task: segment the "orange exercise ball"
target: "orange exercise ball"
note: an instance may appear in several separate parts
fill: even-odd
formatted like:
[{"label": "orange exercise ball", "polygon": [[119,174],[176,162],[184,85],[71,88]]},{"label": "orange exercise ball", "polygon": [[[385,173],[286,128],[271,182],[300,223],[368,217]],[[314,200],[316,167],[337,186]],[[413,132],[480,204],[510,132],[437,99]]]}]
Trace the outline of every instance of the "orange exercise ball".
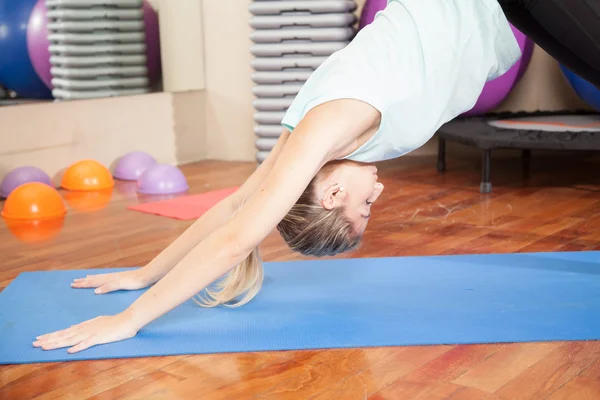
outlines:
[{"label": "orange exercise ball", "polygon": [[65,215],[67,210],[62,198],[56,189],[43,183],[35,182],[30,182],[19,186],[11,192],[5,202],[3,210],[1,214],[4,218],[22,220],[39,220],[59,217]]},{"label": "orange exercise ball", "polygon": [[108,189],[114,187],[115,183],[110,170],[99,162],[92,160],[82,160],[70,165],[66,170],[62,179],[61,186],[65,189],[72,191],[88,191]]}]

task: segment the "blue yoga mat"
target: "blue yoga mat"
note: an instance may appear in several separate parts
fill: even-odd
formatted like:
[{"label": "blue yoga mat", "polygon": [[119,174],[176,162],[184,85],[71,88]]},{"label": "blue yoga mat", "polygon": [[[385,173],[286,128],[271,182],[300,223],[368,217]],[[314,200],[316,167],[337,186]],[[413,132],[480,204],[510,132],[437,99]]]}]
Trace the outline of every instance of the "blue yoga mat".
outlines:
[{"label": "blue yoga mat", "polygon": [[265,264],[266,277],[263,289],[253,302],[239,309],[203,309],[190,300],[147,326],[133,339],[94,347],[80,353],[68,354],[65,349],[46,351],[32,347],[35,336],[64,328],[99,315],[118,313],[134,301],[142,291],[95,295],[92,290],[70,288],[71,279],[90,273],[101,273],[116,270],[60,271],[21,273],[0,295],[0,363],[23,363],[91,359],[276,350],[384,346],[578,340],[600,339],[600,256],[599,252],[570,252],[496,255],[473,255],[301,261]]}]

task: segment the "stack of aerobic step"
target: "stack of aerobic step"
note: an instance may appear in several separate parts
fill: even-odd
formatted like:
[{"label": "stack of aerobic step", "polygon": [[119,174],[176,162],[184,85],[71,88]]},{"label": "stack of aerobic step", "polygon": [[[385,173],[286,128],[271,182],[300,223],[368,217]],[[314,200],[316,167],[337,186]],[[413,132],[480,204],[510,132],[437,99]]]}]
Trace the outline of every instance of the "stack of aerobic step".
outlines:
[{"label": "stack of aerobic step", "polygon": [[355,0],[303,0],[299,1],[279,0],[254,0],[250,7],[253,45],[251,51],[254,58],[252,63],[255,100],[253,104],[255,109],[257,160],[261,163],[272,149],[282,131],[281,122],[286,111],[304,83],[315,69],[333,53],[345,47],[356,33],[353,27],[356,21],[355,11],[356,5]]},{"label": "stack of aerobic step", "polygon": [[150,92],[146,61],[146,51],[143,12],[143,0],[46,0],[48,11],[48,25],[51,57],[53,94],[56,99],[69,100],[130,95]]}]

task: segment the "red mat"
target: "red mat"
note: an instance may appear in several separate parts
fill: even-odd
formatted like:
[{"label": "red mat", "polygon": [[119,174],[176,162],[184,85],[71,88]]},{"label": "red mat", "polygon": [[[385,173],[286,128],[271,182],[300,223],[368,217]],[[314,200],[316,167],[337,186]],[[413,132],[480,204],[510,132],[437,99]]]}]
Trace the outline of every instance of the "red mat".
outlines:
[{"label": "red mat", "polygon": [[225,189],[198,194],[182,196],[172,199],[146,203],[127,207],[128,209],[161,216],[182,220],[188,220],[197,219],[220,201],[236,191],[239,187]]}]

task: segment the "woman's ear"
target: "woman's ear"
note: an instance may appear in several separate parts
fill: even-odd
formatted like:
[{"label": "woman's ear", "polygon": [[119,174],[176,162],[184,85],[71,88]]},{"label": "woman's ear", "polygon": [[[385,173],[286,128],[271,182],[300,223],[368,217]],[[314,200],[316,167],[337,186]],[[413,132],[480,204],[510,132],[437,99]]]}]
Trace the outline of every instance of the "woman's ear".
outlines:
[{"label": "woman's ear", "polygon": [[323,193],[321,200],[322,206],[327,210],[331,210],[336,207],[340,206],[343,203],[347,193],[344,188],[344,187],[338,184],[333,184],[328,187]]}]

